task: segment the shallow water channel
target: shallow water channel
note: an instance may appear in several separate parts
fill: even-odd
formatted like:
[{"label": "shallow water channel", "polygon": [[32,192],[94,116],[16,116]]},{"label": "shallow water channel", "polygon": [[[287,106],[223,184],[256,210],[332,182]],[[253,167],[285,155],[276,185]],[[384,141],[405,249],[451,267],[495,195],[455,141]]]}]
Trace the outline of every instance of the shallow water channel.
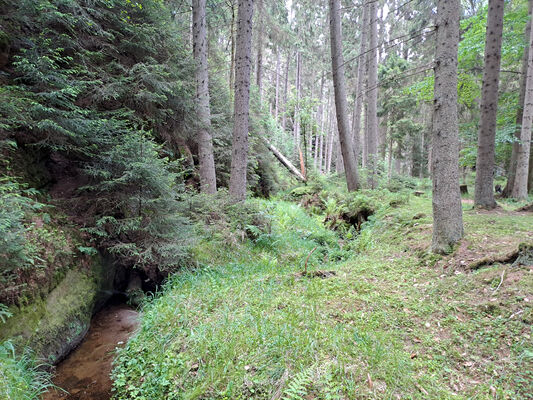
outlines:
[{"label": "shallow water channel", "polygon": [[43,400],[110,400],[112,383],[110,377],[115,348],[123,346],[139,324],[138,312],[123,303],[111,302],[93,317],[89,331],[83,342],[67,358],[57,365],[53,381],[55,385],[63,390],[54,389],[44,395]]}]

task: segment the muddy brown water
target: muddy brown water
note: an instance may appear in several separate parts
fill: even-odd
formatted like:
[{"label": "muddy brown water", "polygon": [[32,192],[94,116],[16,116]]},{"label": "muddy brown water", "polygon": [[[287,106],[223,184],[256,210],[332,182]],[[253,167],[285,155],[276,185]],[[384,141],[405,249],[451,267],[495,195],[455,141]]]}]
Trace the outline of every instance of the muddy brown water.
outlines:
[{"label": "muddy brown water", "polygon": [[122,347],[138,326],[139,316],[137,312],[125,304],[110,304],[100,311],[93,317],[89,331],[83,342],[63,361],[57,365],[53,381],[55,385],[63,390],[54,389],[48,392],[43,396],[43,400],[110,400],[112,384],[110,377],[115,347]]}]

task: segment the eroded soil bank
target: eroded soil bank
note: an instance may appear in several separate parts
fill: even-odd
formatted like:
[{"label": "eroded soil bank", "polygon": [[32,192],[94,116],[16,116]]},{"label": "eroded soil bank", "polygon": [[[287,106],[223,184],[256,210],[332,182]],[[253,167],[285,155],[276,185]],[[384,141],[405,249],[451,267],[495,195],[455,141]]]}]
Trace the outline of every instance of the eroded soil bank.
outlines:
[{"label": "eroded soil bank", "polygon": [[95,315],[92,320],[90,329],[86,337],[79,347],[57,366],[55,371],[54,384],[63,390],[53,390],[44,395],[43,400],[110,400],[112,383],[109,376],[111,370],[115,347],[121,347],[132,334],[138,325],[139,320],[137,312],[125,304],[116,302],[108,305]]}]

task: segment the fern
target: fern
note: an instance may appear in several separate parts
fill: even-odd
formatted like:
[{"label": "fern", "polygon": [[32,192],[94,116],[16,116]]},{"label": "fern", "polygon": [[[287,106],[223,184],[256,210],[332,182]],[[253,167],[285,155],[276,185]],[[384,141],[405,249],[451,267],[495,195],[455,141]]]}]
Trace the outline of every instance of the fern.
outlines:
[{"label": "fern", "polygon": [[324,376],[323,381],[323,392],[325,400],[342,400],[343,397],[339,394],[341,392],[341,388],[339,382],[335,381],[334,376],[330,371]]},{"label": "fern", "polygon": [[312,371],[312,367],[302,371],[295,375],[293,379],[289,384],[284,393],[283,400],[299,400],[303,399],[308,392],[308,388],[311,384],[313,375]]}]

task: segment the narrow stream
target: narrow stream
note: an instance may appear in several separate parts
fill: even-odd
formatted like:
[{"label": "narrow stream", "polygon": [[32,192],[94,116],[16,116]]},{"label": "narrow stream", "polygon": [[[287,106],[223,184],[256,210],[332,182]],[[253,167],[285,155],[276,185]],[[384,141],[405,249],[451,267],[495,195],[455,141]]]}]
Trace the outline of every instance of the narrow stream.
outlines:
[{"label": "narrow stream", "polygon": [[126,304],[114,302],[108,305],[95,315],[92,320],[90,329],[86,337],[79,347],[56,367],[54,379],[54,384],[63,390],[51,390],[43,396],[43,400],[109,400],[111,396],[111,390],[112,384],[110,376],[115,348],[123,346],[138,325],[138,313]]}]

